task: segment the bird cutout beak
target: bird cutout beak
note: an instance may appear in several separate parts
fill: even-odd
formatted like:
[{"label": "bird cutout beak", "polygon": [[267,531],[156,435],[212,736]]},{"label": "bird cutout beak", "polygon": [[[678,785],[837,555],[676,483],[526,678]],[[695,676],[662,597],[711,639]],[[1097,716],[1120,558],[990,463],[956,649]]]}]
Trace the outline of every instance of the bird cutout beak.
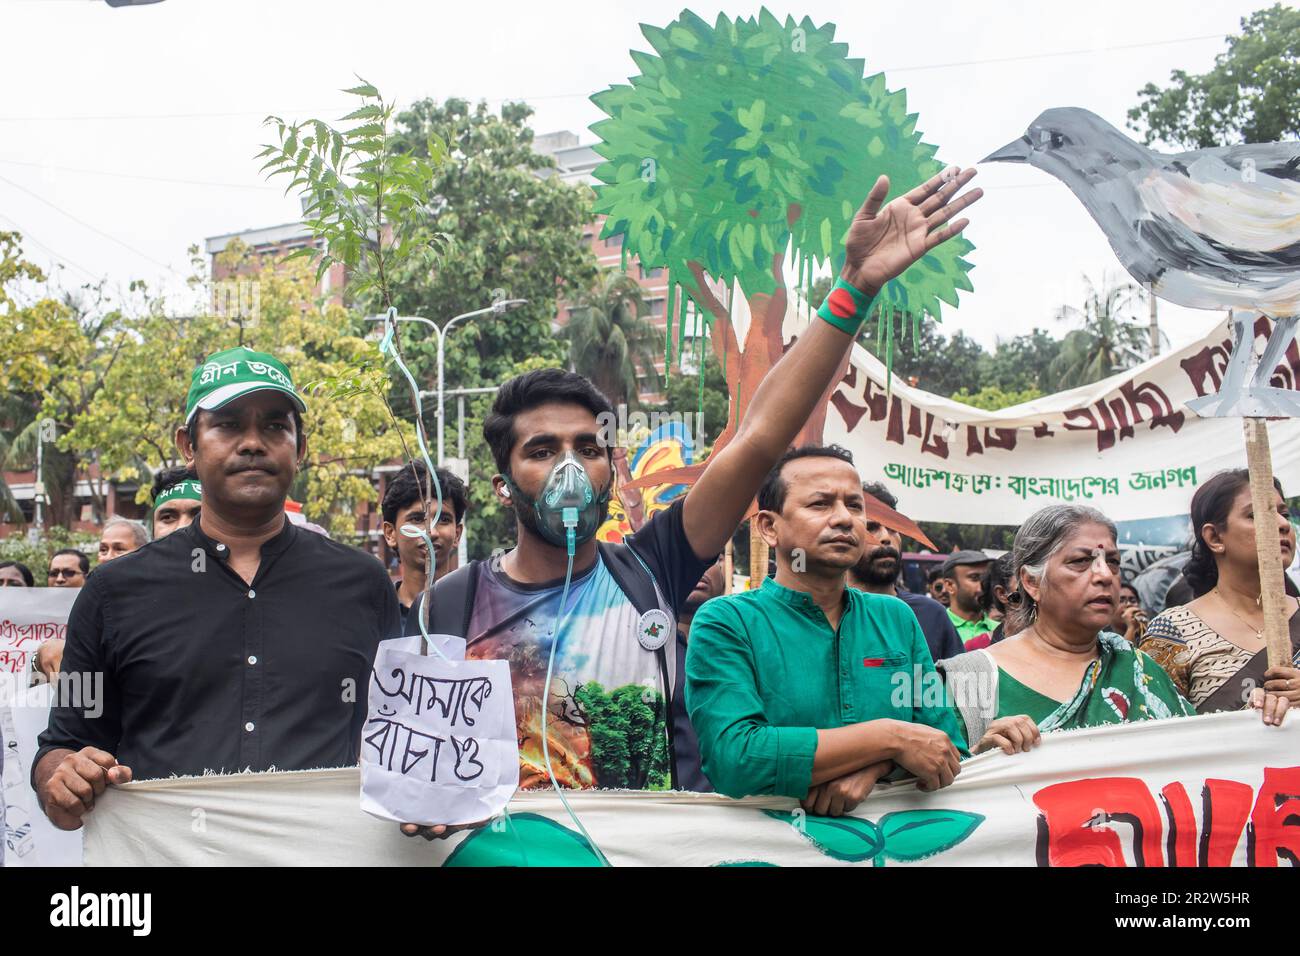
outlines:
[{"label": "bird cutout beak", "polygon": [[1032,151],[1032,145],[1026,135],[1002,147],[980,161],[981,163],[1000,162],[1007,162],[1024,163],[1028,161]]}]

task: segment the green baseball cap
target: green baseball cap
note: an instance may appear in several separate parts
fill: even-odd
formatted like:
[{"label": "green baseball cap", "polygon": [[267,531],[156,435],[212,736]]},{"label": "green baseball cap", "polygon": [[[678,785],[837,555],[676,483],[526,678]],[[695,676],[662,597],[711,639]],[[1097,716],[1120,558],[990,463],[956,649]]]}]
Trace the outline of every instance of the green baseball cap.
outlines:
[{"label": "green baseball cap", "polygon": [[301,414],[306,412],[305,403],[296,392],[289,372],[286,366],[270,354],[257,352],[244,347],[238,347],[215,353],[194,369],[187,398],[186,423],[190,424],[199,409],[215,410],[244,395],[261,390],[275,390],[288,396]]},{"label": "green baseball cap", "polygon": [[198,501],[202,500],[200,483],[196,480],[186,479],[160,492],[154,502],[154,510],[156,510],[167,501],[174,500],[191,500]]}]

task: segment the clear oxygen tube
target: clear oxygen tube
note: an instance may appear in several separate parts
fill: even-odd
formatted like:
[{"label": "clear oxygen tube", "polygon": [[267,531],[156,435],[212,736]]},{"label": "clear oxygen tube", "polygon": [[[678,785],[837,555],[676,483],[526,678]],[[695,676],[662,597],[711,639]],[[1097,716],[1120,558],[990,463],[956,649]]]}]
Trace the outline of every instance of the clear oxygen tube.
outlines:
[{"label": "clear oxygen tube", "polygon": [[[392,358],[408,382],[416,413],[416,431],[418,447],[437,500],[437,506],[431,521],[427,521],[426,525],[436,527],[444,506],[440,483],[428,449],[426,432],[423,423],[422,402],[417,384],[401,357],[400,350],[394,343],[397,330],[397,309],[390,306],[385,318],[385,334],[379,346],[380,353]],[[425,647],[431,650],[446,663],[451,661],[430,636],[428,626],[433,590],[436,555],[435,546],[426,528],[405,523],[398,530],[405,537],[422,539],[426,548],[426,579],[417,619]],[[527,855],[522,841],[506,807],[502,811],[502,817],[518,842],[522,865],[527,867]]]},{"label": "clear oxygen tube", "polygon": [[[552,628],[547,670],[543,693],[541,729],[544,761],[550,781],[572,821],[600,860],[603,866],[611,866],[609,860],[590,835],[569,803],[555,775],[549,754],[549,736],[547,728],[549,717],[549,694],[557,650],[563,633],[560,626],[571,584],[579,513],[579,506],[575,504],[566,504],[561,506],[562,521],[566,531],[567,568],[559,606]],[[593,494],[589,483],[585,481],[587,495]],[[579,468],[585,480],[585,469]]]}]

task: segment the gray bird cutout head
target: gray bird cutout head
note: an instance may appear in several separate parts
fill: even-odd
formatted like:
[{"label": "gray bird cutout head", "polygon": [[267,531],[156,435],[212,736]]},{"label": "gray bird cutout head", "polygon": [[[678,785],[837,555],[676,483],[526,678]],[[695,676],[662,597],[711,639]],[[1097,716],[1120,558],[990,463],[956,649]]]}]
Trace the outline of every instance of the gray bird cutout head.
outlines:
[{"label": "gray bird cutout head", "polygon": [[1175,304],[1204,309],[1256,309],[1274,316],[1300,314],[1300,143],[1289,142],[1204,149],[1169,155],[1139,145],[1094,113],[1078,108],[1053,108],[1042,113],[1022,136],[986,157],[985,162],[1024,162],[1054,176],[1072,190],[1102,229],[1121,262],[1134,279]]}]

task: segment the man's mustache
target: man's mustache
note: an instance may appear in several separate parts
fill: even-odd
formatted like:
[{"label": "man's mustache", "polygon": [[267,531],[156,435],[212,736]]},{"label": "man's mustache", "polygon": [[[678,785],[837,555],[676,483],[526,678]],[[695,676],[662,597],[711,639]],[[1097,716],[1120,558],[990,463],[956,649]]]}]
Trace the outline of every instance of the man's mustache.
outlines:
[{"label": "man's mustache", "polygon": [[896,561],[901,562],[901,555],[899,551],[891,546],[883,546],[874,549],[865,556],[865,560],[872,563],[885,558],[891,558]]},{"label": "man's mustache", "polygon": [[243,462],[226,470],[227,474],[231,475],[254,470],[258,470],[263,471],[269,474],[278,474],[278,469],[268,461],[257,461],[253,462]]}]

